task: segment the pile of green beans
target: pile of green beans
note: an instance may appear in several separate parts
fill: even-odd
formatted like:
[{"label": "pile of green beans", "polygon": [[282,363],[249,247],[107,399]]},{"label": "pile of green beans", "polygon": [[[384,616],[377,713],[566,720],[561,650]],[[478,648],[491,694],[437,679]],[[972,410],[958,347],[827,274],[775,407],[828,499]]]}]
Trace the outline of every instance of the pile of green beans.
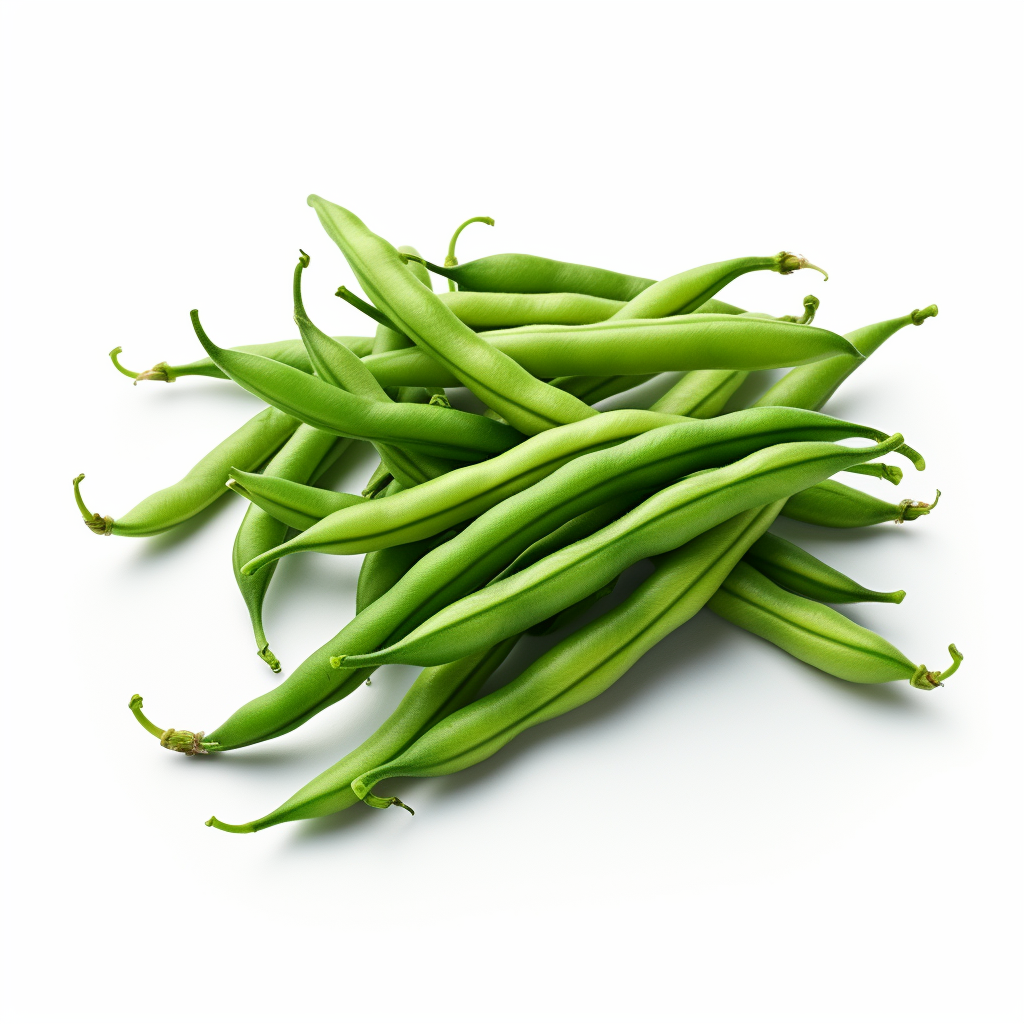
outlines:
[{"label": "pile of green beans", "polygon": [[[891,453],[923,471],[925,459],[892,429],[840,420],[820,411],[841,384],[891,337],[938,314],[934,305],[841,334],[814,324],[820,300],[808,294],[800,314],[752,313],[717,296],[748,273],[821,270],[794,253],[726,259],[654,279],[531,255],[502,253],[460,264],[454,250],[464,228],[492,218],[472,216],[457,227],[439,264],[409,246],[394,247],[344,207],[312,195],[308,202],[349,266],[336,294],[366,318],[373,336],[329,335],[312,321],[303,303],[302,278],[310,258],[301,251],[290,283],[296,340],[222,346],[231,326],[219,323],[211,339],[193,309],[192,324],[203,356],[135,373],[110,352],[115,369],[134,380],[171,383],[189,376],[220,377],[260,398],[268,406],[205,455],[183,479],[151,495],[119,518],[89,511],[76,476],[73,495],[88,530],[104,536],[147,537],[175,528],[230,492],[245,500],[230,560],[260,658],[276,673],[281,669],[267,638],[262,606],[279,559],[297,551],[362,556],[353,617],[274,688],[250,700],[209,733],[156,726],[136,693],[128,704],[137,721],[168,750],[205,757],[281,737],[367,683],[377,664],[400,663],[424,667],[395,710],[369,738],[269,813],[235,826],[211,817],[206,824],[230,832],[253,832],[281,823],[341,812],[360,801],[377,808],[409,805],[374,789],[389,778],[444,775],[479,763],[531,726],[568,712],[613,686],[648,649],[705,608],[811,667],[853,684],[886,685],[901,679],[922,692],[941,687],[963,660],[953,644],[949,669],[930,670],[832,606],[855,602],[902,603],[905,590],[874,590],[769,529],[779,516],[827,530],[909,523],[931,513],[938,503],[909,498],[890,502],[834,478],[845,471],[901,485],[905,468],[876,460]],[[323,485],[329,471],[361,443],[372,445],[380,462],[358,495]],[[596,403],[664,375],[679,374],[650,406],[602,411]],[[549,648],[498,686],[491,679],[525,634],[554,636]],[[627,594],[622,573],[647,559],[655,571]],[[759,396],[749,394],[754,370],[787,370]],[[483,412],[453,408],[448,388],[468,388]]]}]

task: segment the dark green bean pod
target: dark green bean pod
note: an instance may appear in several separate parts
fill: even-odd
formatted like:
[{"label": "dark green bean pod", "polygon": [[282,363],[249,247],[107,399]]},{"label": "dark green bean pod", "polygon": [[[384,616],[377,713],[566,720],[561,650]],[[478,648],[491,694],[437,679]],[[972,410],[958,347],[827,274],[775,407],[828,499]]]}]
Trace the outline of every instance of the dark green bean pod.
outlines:
[{"label": "dark green bean pod", "polygon": [[[312,195],[307,201],[316,211],[323,226],[342,251],[368,298],[392,323],[509,424],[529,435],[594,415],[594,410],[569,394],[542,382],[461,322],[435,294],[421,284],[408,269],[409,256],[398,252],[387,241],[373,233],[350,211]],[[399,352],[373,357],[378,359],[403,355]],[[401,384],[418,382],[397,381]]]},{"label": "dark green bean pod", "polygon": [[[228,825],[211,816],[206,824],[229,832],[242,833],[255,832],[279,823],[319,817],[346,809],[360,800],[351,789],[351,781],[371,768],[394,757],[436,724],[474,700],[483,684],[504,660],[519,638],[513,637],[492,648],[477,652],[453,664],[429,668],[422,671],[394,711],[373,735],[339,762],[318,776],[271,813],[243,825]],[[138,715],[141,715],[141,698],[137,698]]]},{"label": "dark green bean pod", "polygon": [[430,405],[376,402],[347,392],[279,362],[257,355],[233,351],[216,346],[203,331],[196,311],[192,311],[193,326],[203,346],[214,360],[236,383],[274,406],[319,429],[342,436],[384,442],[443,458],[471,461],[506,450],[522,440],[522,434],[507,425],[476,415]]},{"label": "dark green bean pod", "polygon": [[265,561],[251,564],[251,569],[288,553],[301,550],[321,550],[336,554],[355,554],[423,539],[476,517],[508,497],[528,488],[574,458],[611,446],[652,429],[681,422],[680,418],[639,410],[620,410],[599,415],[585,422],[570,424],[540,434],[492,460],[463,467],[414,488],[374,500],[371,505],[349,508],[328,517],[309,530],[262,557]]},{"label": "dark green bean pod", "polygon": [[511,682],[445,718],[389,762],[380,763],[350,783],[353,792],[373,807],[406,806],[393,797],[377,797],[370,792],[379,781],[396,776],[437,776],[460,770],[486,759],[527,728],[565,713],[602,694],[660,640],[695,615],[710,597],[753,540],[765,530],[777,512],[778,504],[741,513],[656,562],[658,568],[623,603],[561,641]]},{"label": "dark green bean pod", "polygon": [[709,608],[724,618],[767,640],[808,664],[849,682],[871,684],[907,679],[916,689],[931,690],[942,685],[959,667],[963,657],[953,644],[948,647],[954,664],[943,672],[931,672],[923,665],[916,665],[888,641],[826,605],[784,590],[750,565],[740,561],[708,602]]},{"label": "dark green bean pod", "polygon": [[791,542],[774,534],[766,533],[748,550],[743,560],[777,584],[804,597],[823,602],[834,603],[879,602],[900,604],[906,595],[906,591],[880,592],[867,589]]},{"label": "dark green bean pod", "polygon": [[165,531],[191,518],[226,493],[225,484],[233,464],[252,470],[271,457],[297,428],[298,420],[274,408],[268,408],[261,411],[206,455],[178,482],[152,494],[118,519],[91,513],[85,505],[80,493],[80,484],[85,474],[77,476],[73,482],[75,499],[87,527],[96,534],[135,537],[151,536]]},{"label": "dark green bean pod", "polygon": [[[850,341],[830,331],[808,325],[723,314],[690,314],[653,320],[610,321],[580,326],[539,325],[479,335],[538,378],[555,378],[568,375],[642,375],[677,370],[714,369],[770,369],[824,360],[841,353],[859,359]],[[383,386],[415,385],[457,386],[456,376],[422,350],[404,350],[370,356],[364,361]]]},{"label": "dark green bean pod", "polygon": [[[309,320],[302,301],[301,286],[302,273],[310,258],[300,250],[300,257],[293,274],[294,318],[311,363],[318,377],[327,383],[370,401],[391,405],[392,401],[359,357],[321,331]],[[407,487],[444,474],[454,467],[455,463],[420,453],[408,452],[400,447],[377,441],[375,445],[382,460],[394,478]]]},{"label": "dark green bean pod", "polygon": [[786,275],[805,268],[818,270],[827,278],[827,274],[801,256],[787,252],[780,252],[774,256],[741,258],[700,266],[655,283],[631,300],[610,319],[617,320],[655,318],[694,312],[724,287],[744,274],[761,270],[767,270]]},{"label": "dark green bean pod", "polygon": [[387,663],[442,664],[532,626],[594,592],[637,561],[676,548],[745,509],[781,499],[815,480],[822,481],[845,467],[892,451],[904,442],[897,433],[876,446],[853,449],[825,442],[797,442],[766,447],[728,466],[697,473],[661,491],[611,525],[504,580],[447,606],[398,642],[378,651],[346,652],[338,659],[342,667],[355,668]]},{"label": "dark green bean pod", "polygon": [[[138,373],[128,370],[120,364],[118,357],[123,349],[119,346],[108,353],[115,367],[123,374],[136,382],[150,380],[171,383],[181,377],[194,375],[225,379],[229,379],[227,374],[223,371],[208,357],[187,364],[171,365],[161,361],[149,370]],[[284,341],[236,347],[233,351],[259,355],[281,362],[307,373],[312,373],[312,367],[301,339],[293,339]],[[361,337],[331,336],[333,340],[345,345],[361,358],[374,351],[374,338]]]},{"label": "dark green bean pod", "polygon": [[248,473],[233,468],[232,475],[227,482],[227,486],[286,526],[299,530],[305,530],[335,512],[370,500],[365,497],[304,484],[274,475]]},{"label": "dark green bean pod", "polygon": [[423,265],[429,270],[456,283],[461,292],[547,293],[570,292],[627,302],[655,283],[653,279],[639,278],[589,266],[562,262],[530,255],[509,253],[489,256],[464,264],[442,267],[424,260]]},{"label": "dark green bean pod", "polygon": [[792,496],[783,508],[782,516],[815,525],[837,528],[857,528],[888,522],[903,523],[929,514],[938,502],[940,492],[936,492],[936,499],[931,503],[907,499],[894,504],[833,480],[829,480]]},{"label": "dark green bean pod", "polygon": [[910,324],[921,325],[925,319],[938,315],[937,306],[932,305],[922,310],[915,310],[906,316],[870,325],[845,336],[858,353],[837,356],[814,365],[793,369],[756,401],[755,406],[782,405],[794,407],[820,409],[829,399],[841,383],[881,345],[900,329]]},{"label": "dark green bean pod", "polygon": [[[265,634],[262,614],[263,602],[273,574],[273,565],[249,576],[241,574],[240,567],[257,555],[283,542],[287,534],[287,525],[255,504],[250,504],[237,531],[232,551],[232,566],[236,582],[250,615],[258,655],[276,672],[280,672],[280,663],[271,650]],[[342,453],[351,442],[300,424],[297,430],[265,468],[263,475],[301,482],[314,478],[313,474],[325,471]]]}]

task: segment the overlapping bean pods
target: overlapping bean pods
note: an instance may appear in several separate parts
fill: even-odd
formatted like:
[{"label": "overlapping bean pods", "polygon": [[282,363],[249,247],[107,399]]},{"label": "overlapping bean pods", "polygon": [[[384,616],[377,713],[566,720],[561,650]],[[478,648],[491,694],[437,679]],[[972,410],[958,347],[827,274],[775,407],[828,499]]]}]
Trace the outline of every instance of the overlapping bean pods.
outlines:
[{"label": "overlapping bean pods", "polygon": [[[270,813],[238,826],[210,817],[211,827],[243,833],[343,810],[361,799],[375,808],[406,804],[373,788],[394,776],[437,776],[477,764],[528,728],[597,697],[659,640],[705,607],[816,668],[851,682],[875,684],[902,679],[921,691],[941,687],[962,661],[954,645],[950,669],[932,672],[829,605],[863,601],[900,604],[906,592],[872,590],[768,529],[777,516],[842,529],[914,520],[930,513],[936,502],[884,500],[831,478],[846,471],[900,484],[903,470],[876,460],[895,451],[923,470],[925,461],[897,435],[818,413],[839,385],[899,329],[937,315],[934,305],[842,335],[811,323],[820,303],[808,295],[801,317],[749,312],[716,296],[750,272],[820,269],[789,252],[708,263],[656,280],[524,254],[502,254],[459,264],[454,246],[467,225],[494,221],[473,216],[457,227],[441,267],[406,245],[397,249],[344,208],[313,195],[308,201],[349,265],[336,294],[375,323],[374,337],[328,336],[307,315],[301,292],[305,253],[293,272],[292,299],[299,340],[224,348],[210,340],[194,311],[191,319],[205,358],[133,374],[110,352],[117,370],[138,382],[202,375],[229,379],[270,405],[206,456],[182,481],[152,495],[120,519],[90,513],[74,480],[74,498],[93,532],[145,537],[181,524],[230,490],[248,501],[231,555],[235,578],[249,611],[259,656],[278,671],[263,628],[263,601],[278,558],[298,551],[363,555],[353,618],[275,688],[245,704],[209,734],[154,726],[136,694],[129,705],[138,722],[166,748],[189,755],[219,753],[281,737],[357,689],[381,663],[427,666],[376,733]],[[351,441],[370,442],[381,462],[355,495],[316,484]],[[524,634],[568,633],[512,680],[482,697],[488,679]],[[685,374],[649,408],[597,412],[593,404],[672,370]],[[722,414],[752,387],[751,370],[789,370],[749,408]],[[648,557],[656,571],[615,606],[621,572]],[[444,389],[465,387],[486,407],[481,414],[452,407]],[[838,444],[851,437],[871,442],[862,448]],[[447,280],[435,295],[431,273]]]}]

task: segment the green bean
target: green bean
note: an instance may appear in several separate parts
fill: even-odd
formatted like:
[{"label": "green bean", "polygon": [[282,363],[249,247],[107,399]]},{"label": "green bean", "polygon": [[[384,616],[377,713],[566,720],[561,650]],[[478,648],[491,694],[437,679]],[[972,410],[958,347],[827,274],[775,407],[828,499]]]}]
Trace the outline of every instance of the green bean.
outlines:
[{"label": "green bean", "polygon": [[828,279],[827,274],[801,256],[786,252],[781,252],[772,257],[739,258],[698,267],[657,282],[632,299],[621,309],[612,316],[612,320],[624,320],[662,317],[693,312],[729,283],[746,273],[761,270],[768,270],[786,275],[805,268],[818,270]]},{"label": "green bean", "polygon": [[464,657],[466,653],[530,627],[592,593],[638,560],[673,549],[747,508],[781,499],[848,466],[891,451],[904,442],[897,433],[876,446],[853,449],[825,442],[796,442],[766,447],[728,466],[697,473],[661,491],[611,525],[507,579],[447,606],[398,642],[375,652],[345,653],[339,660],[342,667],[356,668],[385,663],[438,664]]},{"label": "green bean", "polygon": [[789,518],[815,525],[837,528],[863,527],[887,522],[904,523],[928,514],[938,502],[940,491],[932,503],[906,499],[897,504],[893,504],[833,480],[828,480],[813,487],[795,494],[789,499],[781,514]]},{"label": "green bean", "polygon": [[765,533],[747,552],[743,560],[777,584],[804,597],[828,603],[881,602],[900,604],[906,595],[906,591],[880,592],[867,589],[786,539],[771,533]]},{"label": "green bean", "polygon": [[566,263],[536,256],[509,253],[490,256],[453,267],[440,267],[423,259],[422,264],[429,270],[456,283],[460,291],[471,292],[548,293],[571,292],[626,302],[657,282],[652,279],[640,278],[579,264]]},{"label": "green bean", "polygon": [[824,405],[843,381],[870,355],[884,342],[903,327],[912,324],[920,326],[927,318],[939,315],[937,306],[932,305],[922,310],[915,310],[906,316],[866,326],[845,336],[860,355],[849,354],[822,361],[814,365],[792,370],[755,402],[755,406],[779,405],[819,409]]},{"label": "green bean", "polygon": [[[301,286],[302,272],[309,262],[309,256],[300,250],[300,257],[293,274],[294,317],[311,363],[318,377],[327,383],[368,400],[390,405],[392,401],[361,360],[348,349],[322,332],[309,320],[302,301]],[[407,487],[444,474],[454,467],[454,463],[427,455],[407,452],[397,446],[376,442],[375,447],[394,478]]]},{"label": "green bean", "polygon": [[468,292],[440,293],[439,298],[463,323],[477,331],[488,329],[509,328],[537,324],[583,325],[607,320],[626,304],[619,301],[581,294],[564,292],[527,294],[516,293]]},{"label": "green bean", "polygon": [[767,640],[808,664],[849,682],[871,684],[906,679],[916,688],[930,690],[942,685],[959,667],[963,657],[953,644],[948,647],[954,664],[944,672],[929,672],[924,665],[916,665],[889,642],[828,606],[784,590],[750,565],[739,562],[708,603],[709,608],[724,618]]},{"label": "green bean", "polygon": [[656,571],[621,604],[555,645],[511,682],[440,721],[391,761],[377,765],[351,782],[352,791],[373,807],[386,807],[400,800],[373,796],[371,788],[384,779],[399,776],[437,776],[460,770],[486,759],[525,729],[568,712],[599,695],[615,682],[655,644],[698,612],[755,538],[767,528],[777,511],[777,505],[745,511],[670,554],[658,558]]},{"label": "green bean", "polygon": [[[542,325],[480,334],[536,377],[553,378],[569,375],[637,375],[689,369],[769,369],[828,359],[838,353],[860,359],[850,342],[832,332],[808,325],[723,314],[692,314],[655,320],[613,321],[577,326]],[[457,386],[456,376],[422,350],[403,350],[366,357],[365,364],[384,387],[405,384]]]},{"label": "green bean", "polygon": [[[543,383],[466,326],[431,292],[412,276],[407,264],[411,257],[400,253],[348,211],[317,196],[310,196],[308,202],[316,211],[325,229],[343,252],[365,293],[377,308],[406,335],[509,424],[529,435],[594,415],[594,410],[569,394]],[[372,357],[379,359],[402,352]],[[400,385],[419,382],[397,381]]]},{"label": "green bean", "polygon": [[406,544],[369,552],[364,557],[357,583],[356,598],[356,610],[357,614],[386,593],[405,576],[410,569],[426,554],[456,536],[456,531],[447,531],[441,534]]},{"label": "green bean", "polygon": [[[250,503],[237,532],[232,551],[232,567],[237,585],[249,612],[258,654],[275,673],[280,671],[280,663],[269,647],[262,619],[263,602],[273,574],[273,564],[247,577],[240,572],[241,566],[257,555],[283,542],[287,533],[287,526],[257,505]],[[314,473],[323,472],[352,442],[318,431],[302,423],[265,469],[264,475],[303,482],[312,478]]]},{"label": "green bean", "polygon": [[[700,418],[706,418],[718,415],[732,396],[749,376],[749,370],[715,370],[691,370],[670,390],[650,407],[655,411],[668,412]],[[811,323],[820,303],[814,295],[808,295],[803,299],[804,311],[801,317],[781,317],[777,319],[804,324]],[[733,307],[737,315],[747,317],[758,316]],[[706,303],[699,310],[704,311],[710,303]]]},{"label": "green bean", "polygon": [[265,462],[282,445],[298,426],[298,421],[273,407],[261,411],[201,459],[180,481],[149,496],[119,519],[92,513],[86,507],[79,491],[84,473],[73,480],[75,500],[88,528],[97,534],[136,537],[151,536],[165,531],[191,518],[226,493],[225,486],[232,465],[253,469]]},{"label": "green bean", "polygon": [[366,502],[368,498],[300,483],[277,475],[247,473],[233,467],[227,486],[270,515],[280,523],[298,530],[305,530],[337,511]]},{"label": "green bean", "polygon": [[[425,669],[419,675],[395,710],[373,735],[339,762],[318,776],[271,813],[243,825],[227,825],[212,816],[205,824],[230,832],[254,832],[280,823],[318,817],[343,810],[360,801],[351,788],[351,781],[371,768],[394,757],[436,724],[474,699],[485,681],[504,660],[518,638],[513,637],[492,648],[483,650],[453,664]],[[141,715],[141,697],[137,703]]]},{"label": "green bean", "polygon": [[471,460],[508,449],[518,442],[522,435],[510,427],[477,415],[435,406],[400,403],[385,404],[354,395],[286,365],[264,357],[220,348],[207,337],[199,322],[197,311],[192,311],[193,325],[204,348],[217,363],[234,381],[274,406],[319,429],[339,435],[384,442],[443,458]]},{"label": "green bean", "polygon": [[680,418],[641,410],[619,410],[547,431],[486,462],[467,466],[411,489],[330,515],[305,533],[261,557],[265,560],[246,567],[250,571],[277,557],[299,550],[321,550],[336,554],[355,554],[423,539],[482,514],[497,503],[537,482],[574,458],[613,445],[652,429],[680,422]]},{"label": "green bean", "polygon": [[[138,382],[148,380],[172,383],[180,377],[195,375],[226,379],[230,378],[208,357],[187,364],[171,365],[161,361],[149,370],[138,373],[125,369],[117,359],[123,349],[119,345],[109,353],[109,357],[120,372]],[[308,373],[313,371],[304,347],[299,338],[286,341],[240,346],[231,351],[245,352],[270,358]],[[373,352],[374,339],[362,337],[332,336],[333,340],[345,345],[361,358]]]}]

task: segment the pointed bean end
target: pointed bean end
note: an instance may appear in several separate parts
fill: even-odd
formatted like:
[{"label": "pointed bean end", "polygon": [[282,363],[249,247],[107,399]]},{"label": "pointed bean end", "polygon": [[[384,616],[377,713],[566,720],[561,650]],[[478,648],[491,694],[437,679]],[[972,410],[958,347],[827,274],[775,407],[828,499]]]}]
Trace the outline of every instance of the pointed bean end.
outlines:
[{"label": "pointed bean end", "polygon": [[239,825],[232,825],[219,821],[215,816],[211,816],[205,823],[207,827],[213,827],[226,832],[235,833],[251,833],[256,831],[255,827],[250,823]]}]

